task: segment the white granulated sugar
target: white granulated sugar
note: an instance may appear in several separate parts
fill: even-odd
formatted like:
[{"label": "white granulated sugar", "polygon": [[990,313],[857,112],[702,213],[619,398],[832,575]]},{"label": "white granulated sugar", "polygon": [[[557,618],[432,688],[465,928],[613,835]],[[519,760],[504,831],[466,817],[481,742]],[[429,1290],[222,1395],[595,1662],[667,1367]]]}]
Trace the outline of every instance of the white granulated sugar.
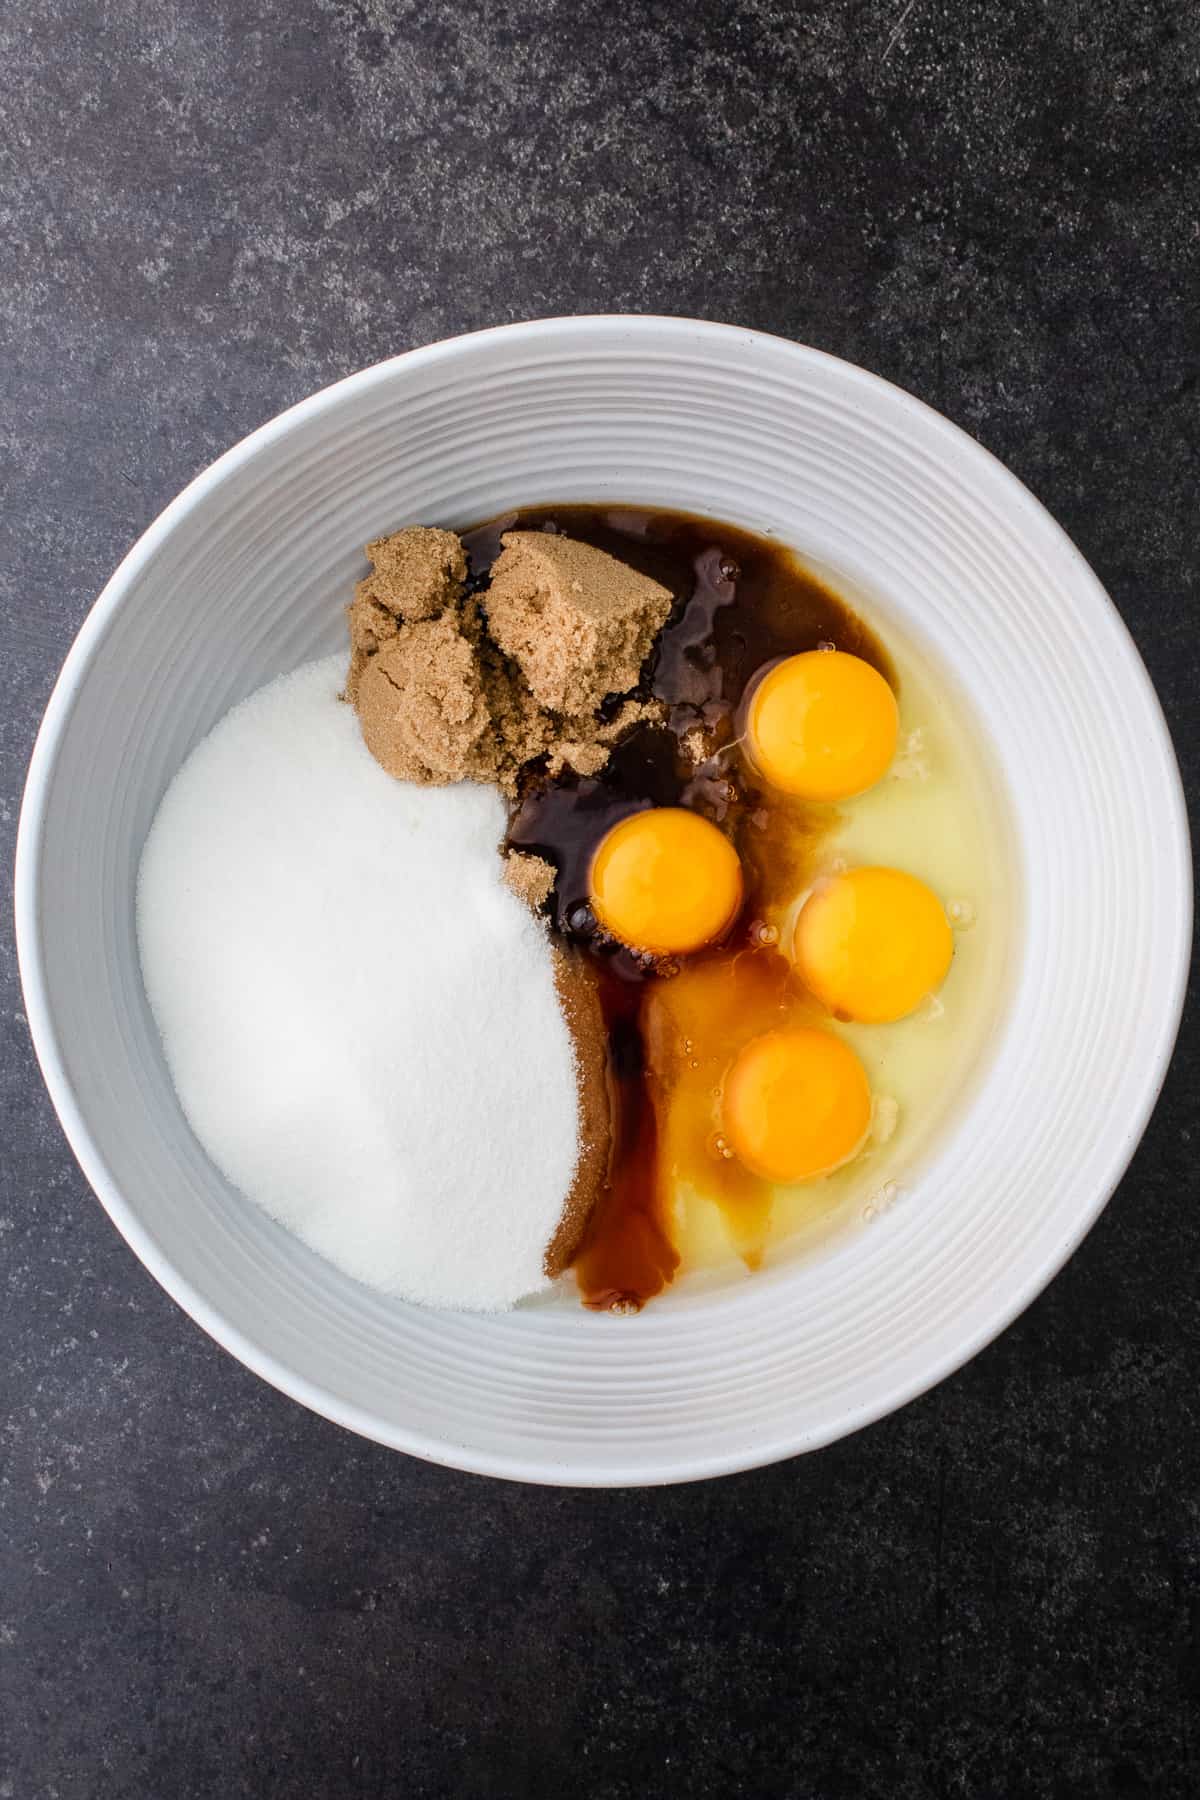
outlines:
[{"label": "white granulated sugar", "polygon": [[230,713],[189,758],[165,795],[144,848],[138,888],[138,933],[145,985],[180,1101],[196,1136],[229,1181],[346,1273],[389,1293],[434,1306],[497,1311],[547,1284],[541,1263],[571,1180],[578,1148],[573,1046],[555,994],[550,945],[543,930],[501,881],[502,800],[493,790],[470,784],[425,789],[390,779],[363,746],[354,710],[338,701],[345,658],[334,656],[271,683]]}]

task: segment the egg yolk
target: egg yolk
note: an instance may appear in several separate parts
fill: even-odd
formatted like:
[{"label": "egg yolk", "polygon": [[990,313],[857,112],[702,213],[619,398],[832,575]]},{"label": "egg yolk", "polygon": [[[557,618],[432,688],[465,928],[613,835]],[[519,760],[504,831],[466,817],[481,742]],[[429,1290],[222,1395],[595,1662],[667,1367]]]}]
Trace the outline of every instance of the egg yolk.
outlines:
[{"label": "egg yolk", "polygon": [[622,820],[606,834],[595,853],[590,870],[590,894],[593,911],[602,927],[630,948],[656,955],[685,954],[718,939],[734,921],[744,896],[740,862],[731,842],[711,823],[687,809],[666,807],[646,810]]},{"label": "egg yolk", "polygon": [[953,950],[952,932],[940,900],[922,881],[895,869],[865,866],[832,878],[813,892],[799,913],[793,943],[793,959],[804,985],[830,1010],[846,1018],[871,1023],[891,1022],[907,1015],[941,984],[950,966]]},{"label": "egg yolk", "polygon": [[828,1173],[849,1159],[861,1145],[870,1124],[871,1100],[867,1076],[855,1052],[834,1034],[811,1027],[772,1031],[752,1040],[738,1055],[725,1081],[722,1106],[723,1130],[729,1146],[747,1169],[776,1184],[792,1184]]},{"label": "egg yolk", "polygon": [[842,651],[813,651],[790,656],[769,671],[753,692],[747,719],[747,742],[752,759],[764,778],[782,792],[815,802],[834,802],[862,793],[881,778],[894,755],[898,733],[898,706],[886,679],[864,659]]}]

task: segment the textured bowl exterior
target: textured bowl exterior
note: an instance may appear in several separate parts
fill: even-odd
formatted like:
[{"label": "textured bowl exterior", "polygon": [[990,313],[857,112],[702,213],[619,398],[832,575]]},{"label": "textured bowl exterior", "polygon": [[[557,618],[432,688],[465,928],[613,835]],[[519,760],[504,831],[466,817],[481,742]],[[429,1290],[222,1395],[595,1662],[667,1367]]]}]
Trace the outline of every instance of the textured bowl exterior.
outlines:
[{"label": "textured bowl exterior", "polygon": [[[1190,858],[1179,776],[1157,700],[1123,625],[1083,559],[1025,488],[972,440],[908,395],[836,358],[745,330],[671,319],[602,317],[511,326],[415,351],[343,381],[283,415],[223,456],[170,506],[123,562],[87,619],[54,690],[30,769],[17,852],[18,940],[30,1025],[50,1093],[87,1178],[138,1256],[194,1318],[251,1368],[318,1412],[388,1445],[470,1470],[543,1482],[620,1485],[691,1479],[757,1465],[826,1443],[900,1405],[961,1364],[1025,1307],[1081,1240],[1127,1165],[1161,1087],[1181,1008],[1191,928]],[[134,877],[157,802],[182,760],[229,707],[275,674],[344,642],[341,611],[367,538],[412,519],[462,526],[520,503],[607,499],[703,511],[777,536],[843,572],[952,671],[1002,770],[1020,861],[1018,952],[988,1068],[902,1205],[817,1256],[723,1288],[682,1287],[633,1320],[598,1317],[560,1299],[496,1318],[433,1313],[363,1291],[229,1190],[190,1135],[174,1097],[142,988],[134,935]]]}]

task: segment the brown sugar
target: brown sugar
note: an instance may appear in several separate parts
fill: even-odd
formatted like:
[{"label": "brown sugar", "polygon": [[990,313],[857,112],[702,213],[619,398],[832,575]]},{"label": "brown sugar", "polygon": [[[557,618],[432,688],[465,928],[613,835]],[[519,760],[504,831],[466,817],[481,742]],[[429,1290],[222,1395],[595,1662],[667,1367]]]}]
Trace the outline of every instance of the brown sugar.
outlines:
[{"label": "brown sugar", "polygon": [[365,553],[373,565],[371,574],[356,587],[356,604],[361,601],[409,622],[436,616],[461,598],[468,572],[465,550],[456,533],[439,528],[414,525],[368,543]]},{"label": "brown sugar", "polygon": [[572,1037],[575,1052],[580,1153],[558,1226],[546,1250],[543,1266],[552,1279],[571,1265],[598,1197],[609,1182],[613,1136],[612,1101],[608,1062],[607,1029],[594,977],[581,952],[556,945],[554,951],[555,982],[561,1007]]},{"label": "brown sugar", "polygon": [[452,613],[403,625],[365,662],[356,685],[355,698],[364,742],[386,771],[397,778],[424,784],[444,784],[472,777],[487,761],[483,745],[491,723],[476,650]]},{"label": "brown sugar", "polygon": [[507,886],[531,911],[538,911],[544,906],[554,888],[556,877],[554,866],[544,858],[531,853],[511,851],[504,858],[502,873]]},{"label": "brown sugar", "polygon": [[612,720],[599,724],[592,714],[583,719],[566,719],[548,747],[546,773],[554,780],[567,769],[584,778],[598,774],[608,761],[612,747],[639,723],[661,722],[667,711],[660,701],[626,701]]},{"label": "brown sugar", "polygon": [[353,704],[367,661],[398,632],[402,623],[434,618],[460,600],[467,577],[467,559],[461,542],[454,532],[415,524],[367,544],[365,552],[373,566],[370,574],[357,584],[354,601],[347,610],[351,645],[351,663],[345,695]]},{"label": "brown sugar", "polygon": [[[494,629],[494,586],[481,601],[466,594],[467,562],[461,541],[450,531],[412,525],[366,546],[373,571],[359,583],[348,616],[352,651],[344,697],[357,708],[365,742],[385,770],[401,779],[433,785],[471,779],[497,786],[512,798],[524,768],[542,760],[551,779],[568,769],[585,778],[600,772],[623,734],[659,710],[654,702],[628,701],[607,721],[596,712],[604,697],[630,688],[672,600],[668,590],[592,547],[538,533],[508,533],[497,571],[510,559],[498,610],[526,646],[525,662],[511,654]],[[536,634],[528,604],[522,629],[515,622],[530,569],[550,571],[557,584]],[[547,558],[521,551],[524,539],[553,546]],[[572,670],[571,680],[550,680],[553,667]],[[555,686],[564,704],[550,704],[545,696]]]},{"label": "brown sugar", "polygon": [[642,666],[672,607],[670,590],[599,549],[558,534],[527,531],[505,532],[485,602],[490,636],[521,671],[537,701],[548,710],[569,716],[592,713],[608,694],[626,692],[637,684]]},{"label": "brown sugar", "polygon": [[515,793],[521,768],[543,756],[556,735],[556,722],[539,707],[523,678],[486,634],[477,603],[470,603],[474,610],[472,633],[492,729],[484,747],[485,761],[474,778],[497,785],[510,799]]}]

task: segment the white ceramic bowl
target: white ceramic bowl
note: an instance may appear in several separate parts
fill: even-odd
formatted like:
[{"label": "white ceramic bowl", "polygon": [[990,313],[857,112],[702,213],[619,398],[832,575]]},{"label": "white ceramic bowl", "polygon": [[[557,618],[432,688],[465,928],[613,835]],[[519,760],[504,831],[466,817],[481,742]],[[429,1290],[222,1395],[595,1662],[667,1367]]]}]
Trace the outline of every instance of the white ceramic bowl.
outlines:
[{"label": "white ceramic bowl", "polygon": [[[328,388],[253,434],[192,483],[133,548],[96,603],[69,656],[38,737],[22,814],[17,869],[18,936],[28,1015],[45,1077],[68,1138],[91,1184],[134,1251],[182,1306],[239,1359],[298,1400],[348,1427],[401,1450],[481,1472],[546,1482],[635,1485],[716,1475],[819,1446],[899,1406],[968,1359],[1031,1300],[1081,1240],[1127,1165],[1160,1088],[1179,1019],[1190,933],[1190,863],[1179,777],[1156,697],[1121,621],[1079,554],[1031,495],[978,445],[910,396],[856,368],[804,347],[735,328],[652,317],[571,318],[499,329],[414,351]],[[522,502],[607,499],[693,509],[778,535],[873,592],[883,615],[939,647],[1000,759],[1024,864],[1019,966],[987,1075],[927,1164],[907,1205],[813,1259],[722,1291],[668,1294],[634,1320],[595,1316],[566,1301],[488,1318],[429,1313],[357,1288],[229,1189],[191,1137],[174,1098],[142,989],[134,937],[134,884],[141,846],[162,793],[184,757],[231,705],[280,671],[343,643],[342,608],[367,538],[411,518],[461,526]]]}]

